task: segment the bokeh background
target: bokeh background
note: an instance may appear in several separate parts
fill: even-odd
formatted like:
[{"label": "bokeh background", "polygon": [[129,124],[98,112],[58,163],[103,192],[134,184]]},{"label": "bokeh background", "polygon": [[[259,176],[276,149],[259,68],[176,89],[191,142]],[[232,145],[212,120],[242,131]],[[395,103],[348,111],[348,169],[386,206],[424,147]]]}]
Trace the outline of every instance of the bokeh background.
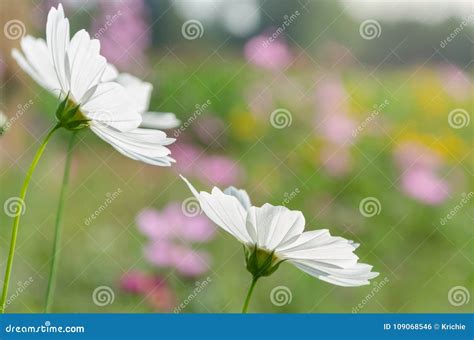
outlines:
[{"label": "bokeh background", "polygon": [[[254,312],[290,313],[339,312],[472,312],[473,262],[473,170],[472,75],[474,13],[470,2],[442,1],[268,1],[246,0],[233,1],[91,0],[87,1],[62,1],[73,31],[84,28],[101,41],[102,53],[120,69],[154,83],[151,110],[175,113],[183,124],[167,132],[179,139],[171,148],[177,163],[170,168],[153,167],[125,158],[90,132],[82,131],[75,146],[70,189],[67,200],[54,312],[239,312],[251,278],[245,269],[242,245],[196,212],[189,190],[176,175],[184,174],[201,190],[232,185],[247,189],[256,206],[268,202],[304,212],[308,230],[327,228],[333,233],[362,243],[357,252],[363,262],[372,264],[380,274],[369,287],[347,288],[332,286],[287,265],[258,283],[249,311]],[[54,123],[56,100],[33,82],[11,59],[10,52],[24,34],[43,37],[47,12],[57,1],[1,1],[0,106],[10,125],[0,140],[0,203],[17,196],[28,166],[44,134]],[[37,312],[42,311],[52,245],[54,219],[69,134],[63,130],[52,139],[29,188],[18,244],[7,312]],[[0,271],[3,276],[12,223],[5,208],[0,213]]]}]

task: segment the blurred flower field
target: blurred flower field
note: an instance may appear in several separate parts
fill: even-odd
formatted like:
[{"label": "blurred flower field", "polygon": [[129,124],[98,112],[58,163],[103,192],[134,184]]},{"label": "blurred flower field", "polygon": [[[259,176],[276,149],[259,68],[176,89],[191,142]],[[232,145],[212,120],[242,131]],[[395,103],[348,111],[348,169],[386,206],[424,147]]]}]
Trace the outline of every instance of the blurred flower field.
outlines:
[{"label": "blurred flower field", "polygon": [[[67,197],[54,312],[157,312],[202,313],[239,312],[251,278],[245,267],[243,246],[205,217],[178,175],[183,173],[198,189],[210,191],[213,186],[245,188],[257,206],[268,202],[304,212],[307,229],[329,229],[332,233],[362,244],[356,252],[362,262],[371,264],[380,275],[365,287],[345,288],[327,284],[286,264],[257,286],[249,311],[277,313],[470,312],[473,304],[468,298],[474,284],[472,224],[473,173],[472,72],[450,63],[415,63],[386,67],[361,63],[340,44],[327,44],[325,54],[313,55],[285,39],[260,51],[266,30],[239,49],[190,41],[193,45],[151,50],[128,57],[140,59],[140,67],[132,67],[124,61],[118,68],[129,68],[155,86],[150,107],[155,111],[175,113],[182,125],[166,132],[177,141],[169,148],[177,163],[168,168],[154,167],[125,158],[87,131],[80,131],[74,150],[70,187]],[[54,221],[67,144],[67,134],[61,131],[54,136],[35,172],[20,230],[7,312],[41,312],[43,304],[50,259]],[[11,64],[4,63],[1,108],[12,123],[0,138],[0,203],[16,196],[39,141],[53,124],[57,101]],[[1,274],[9,245],[11,217],[0,213]],[[464,303],[456,303],[455,288],[462,287]],[[92,27],[100,27],[101,22],[92,22]],[[136,30],[144,29],[135,21]]]}]

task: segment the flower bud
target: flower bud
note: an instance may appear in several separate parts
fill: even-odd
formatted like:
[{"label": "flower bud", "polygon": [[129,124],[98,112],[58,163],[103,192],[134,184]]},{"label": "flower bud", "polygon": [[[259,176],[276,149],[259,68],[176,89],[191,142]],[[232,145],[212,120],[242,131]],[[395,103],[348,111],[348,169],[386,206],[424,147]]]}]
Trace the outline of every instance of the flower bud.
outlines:
[{"label": "flower bud", "polygon": [[278,268],[280,264],[284,261],[277,258],[274,254],[274,252],[270,252],[266,250],[258,248],[256,244],[253,246],[244,246],[246,261],[246,266],[248,271],[256,278],[264,276],[268,276],[275,272]]}]

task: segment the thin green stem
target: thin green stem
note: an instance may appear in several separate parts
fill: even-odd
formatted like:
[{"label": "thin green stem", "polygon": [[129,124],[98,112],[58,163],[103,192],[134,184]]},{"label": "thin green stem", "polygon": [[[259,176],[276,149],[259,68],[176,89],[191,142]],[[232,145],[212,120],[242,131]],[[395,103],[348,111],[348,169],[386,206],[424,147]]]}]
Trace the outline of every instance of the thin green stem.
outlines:
[{"label": "thin green stem", "polygon": [[252,294],[257,281],[259,277],[254,276],[251,283],[243,306],[242,313],[247,313],[247,311],[250,300]]},{"label": "thin green stem", "polygon": [[51,311],[56,283],[57,270],[60,251],[60,243],[62,231],[62,220],[64,209],[64,203],[69,181],[71,164],[73,147],[75,139],[76,131],[71,134],[68,146],[63,178],[55,222],[55,227],[51,263],[44,309],[45,314]]},{"label": "thin green stem", "polygon": [[1,313],[5,312],[6,303],[10,278],[12,269],[15,250],[19,227],[20,220],[24,207],[24,202],[27,191],[31,178],[40,159],[45,149],[48,142],[52,135],[60,126],[59,123],[49,131],[37,152],[36,153],[27,173],[20,192],[19,201],[21,206],[14,218],[13,222],[12,231],[9,254],[8,256],[4,279],[3,286],[2,294],[0,303],[1,309]]}]

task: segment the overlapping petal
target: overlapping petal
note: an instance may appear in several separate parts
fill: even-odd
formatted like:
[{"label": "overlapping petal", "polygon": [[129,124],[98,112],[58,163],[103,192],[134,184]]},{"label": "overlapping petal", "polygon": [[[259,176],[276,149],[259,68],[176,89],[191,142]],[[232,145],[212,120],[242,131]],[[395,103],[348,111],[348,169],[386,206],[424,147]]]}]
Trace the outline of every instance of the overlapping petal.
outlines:
[{"label": "overlapping petal", "polygon": [[80,30],[75,34],[71,40],[67,51],[66,66],[67,76],[72,97],[76,100],[77,103],[82,103],[86,101],[85,95],[87,91],[97,85],[101,80],[106,68],[107,63],[105,58],[100,55],[100,42],[96,39],[91,39],[88,33],[84,30]]},{"label": "overlapping petal", "polygon": [[40,38],[35,38],[31,36],[25,36],[21,41],[21,47],[23,54],[16,49],[12,49],[12,57],[16,60],[20,67],[42,87],[56,95],[60,94],[60,85],[50,59],[48,48],[45,41]]},{"label": "overlapping petal", "polygon": [[168,129],[176,127],[180,124],[180,122],[173,113],[148,112],[150,101],[150,99],[153,88],[152,84],[144,81],[132,75],[125,73],[120,73],[114,80],[123,86],[131,99],[132,97],[136,105],[136,109],[142,116],[142,122],[139,127],[157,129]]},{"label": "overlapping petal", "polygon": [[134,109],[134,105],[132,101],[127,95],[125,89],[120,85],[114,82],[107,82],[98,84],[84,95],[84,102],[81,106],[81,111],[90,119],[110,126],[121,131],[129,131],[138,127],[141,122],[141,117]]},{"label": "overlapping petal", "polygon": [[251,202],[248,194],[245,190],[241,189],[238,189],[232,186],[224,190],[225,194],[233,196],[237,198],[242,205],[244,209],[248,210],[251,206]]},{"label": "overlapping petal", "polygon": [[63,92],[68,93],[70,89],[70,84],[66,69],[66,63],[67,49],[69,45],[70,37],[69,26],[69,22],[67,18],[65,18],[63,8],[61,4],[59,4],[57,9],[53,7],[50,10],[48,14],[46,29],[46,39],[47,45],[57,78]]},{"label": "overlapping petal", "polygon": [[164,132],[157,130],[151,130],[138,128],[130,131],[120,131],[106,124],[98,122],[94,122],[90,128],[102,139],[114,147],[118,151],[127,157],[153,165],[162,166],[170,166],[174,161],[170,156],[170,151],[166,146],[174,142],[174,139],[168,138]]},{"label": "overlapping petal", "polygon": [[320,279],[337,285],[346,286],[356,286],[370,284],[368,280],[378,275],[378,273],[371,272],[372,266],[364,264],[358,263],[358,258],[354,252],[358,244],[344,238],[331,236],[328,230],[316,230],[302,233],[294,242],[275,250],[279,257],[286,259],[302,270]]},{"label": "overlapping petal", "polygon": [[215,187],[210,194],[206,192],[198,192],[187,179],[181,176],[199,202],[202,209],[209,218],[220,227],[235,237],[244,244],[253,244],[256,242],[251,237],[247,231],[246,226],[247,211],[243,207],[239,201],[233,196],[224,194],[221,190]]},{"label": "overlapping petal", "polygon": [[309,274],[329,283],[341,286],[352,287],[370,284],[369,280],[376,277],[380,274],[372,271],[372,266],[366,264],[358,263],[350,267],[346,268],[333,267],[327,264],[309,260],[290,260],[296,267]]},{"label": "overlapping petal", "polygon": [[289,242],[296,237],[300,236],[304,229],[305,221],[303,214],[298,211],[292,211],[285,207],[281,206],[274,206],[266,204],[261,207],[252,207],[248,210],[248,214],[246,222],[247,229],[253,240],[256,240],[257,247],[272,251],[276,249],[280,246]]},{"label": "overlapping petal", "polygon": [[136,103],[138,112],[143,113],[148,110],[151,95],[153,88],[152,84],[147,82],[142,81],[136,77],[126,73],[120,73],[115,81],[123,86],[126,90],[130,97],[134,98]]},{"label": "overlapping petal", "polygon": [[161,129],[171,129],[179,126],[180,122],[173,113],[165,112],[146,112],[142,114],[142,121],[140,127],[146,128]]}]

